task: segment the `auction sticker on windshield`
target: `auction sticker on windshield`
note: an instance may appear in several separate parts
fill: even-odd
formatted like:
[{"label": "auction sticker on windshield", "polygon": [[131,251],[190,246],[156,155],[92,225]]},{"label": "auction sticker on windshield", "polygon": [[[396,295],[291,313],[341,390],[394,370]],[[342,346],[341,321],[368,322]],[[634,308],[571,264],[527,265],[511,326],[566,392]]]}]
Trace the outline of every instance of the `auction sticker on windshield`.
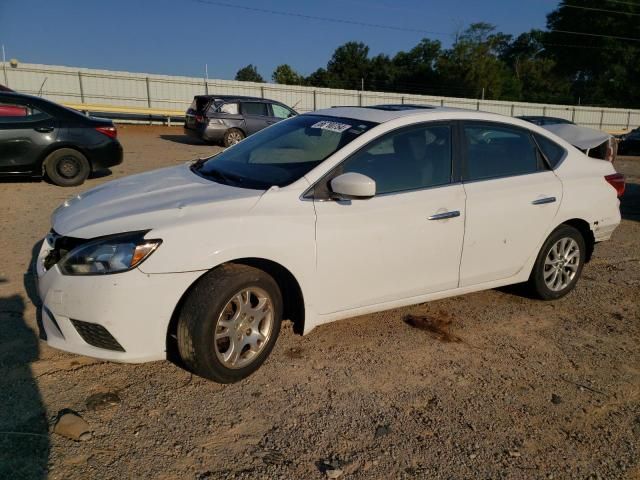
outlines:
[{"label": "auction sticker on windshield", "polygon": [[351,128],[351,125],[346,124],[338,122],[324,121],[319,121],[311,126],[311,128],[317,128],[334,132],[341,133]]}]

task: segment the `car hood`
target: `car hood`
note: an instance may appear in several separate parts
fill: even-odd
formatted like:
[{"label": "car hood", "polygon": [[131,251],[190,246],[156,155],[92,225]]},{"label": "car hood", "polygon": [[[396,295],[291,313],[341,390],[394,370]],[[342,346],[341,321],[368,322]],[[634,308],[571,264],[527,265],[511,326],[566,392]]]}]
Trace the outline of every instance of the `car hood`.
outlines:
[{"label": "car hood", "polygon": [[566,124],[552,124],[550,125],[543,125],[542,128],[546,129],[576,147],[582,150],[587,150],[599,146],[611,137],[608,133],[593,129],[576,125]]},{"label": "car hood", "polygon": [[53,229],[60,235],[88,238],[129,231],[151,229],[178,225],[184,222],[202,221],[216,216],[233,215],[247,211],[253,207],[263,193],[262,190],[245,189],[224,185],[202,178],[191,171],[189,164],[147,172],[112,181],[80,194],[67,200],[54,211],[51,221]]}]

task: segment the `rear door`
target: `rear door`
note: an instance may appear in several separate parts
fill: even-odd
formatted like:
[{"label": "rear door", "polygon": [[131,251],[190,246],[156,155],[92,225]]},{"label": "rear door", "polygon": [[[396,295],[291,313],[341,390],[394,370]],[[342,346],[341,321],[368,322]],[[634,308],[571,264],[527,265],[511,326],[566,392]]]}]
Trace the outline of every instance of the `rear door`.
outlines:
[{"label": "rear door", "polygon": [[193,101],[191,105],[185,114],[185,127],[192,129],[197,129],[200,124],[204,122],[204,118],[205,112],[211,102],[211,98],[203,96],[196,96]]},{"label": "rear door", "polygon": [[246,130],[246,134],[250,135],[259,131],[271,124],[274,123],[269,116],[269,111],[265,102],[256,101],[240,102],[241,112],[245,120]]},{"label": "rear door", "polygon": [[18,173],[31,172],[40,158],[44,149],[55,141],[58,133],[56,120],[48,114],[30,104],[27,99],[16,100],[12,99],[3,99],[0,103],[0,173]]},{"label": "rear door", "polygon": [[460,269],[460,287],[509,278],[519,273],[531,256],[537,254],[536,250],[551,227],[562,197],[562,184],[553,171],[548,168],[528,130],[506,124],[490,122],[466,122],[461,125],[464,156],[462,170],[463,183],[466,194],[466,219],[463,251]]}]

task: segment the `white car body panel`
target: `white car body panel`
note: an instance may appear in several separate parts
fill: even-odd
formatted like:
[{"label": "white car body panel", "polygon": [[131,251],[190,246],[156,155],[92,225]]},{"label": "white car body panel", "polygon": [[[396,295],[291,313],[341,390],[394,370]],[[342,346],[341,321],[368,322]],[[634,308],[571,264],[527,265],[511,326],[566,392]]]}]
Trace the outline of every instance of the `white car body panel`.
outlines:
[{"label": "white car body panel", "polygon": [[[134,271],[110,275],[86,277],[64,276],[56,266],[45,272],[41,263],[51,247],[45,241],[38,262],[39,291],[46,310],[55,316],[64,337],[45,314],[45,329],[52,346],[73,352],[111,360],[137,362],[165,358],[166,335],[170,320],[185,291],[204,273],[224,263],[246,258],[271,260],[287,269],[297,280],[304,298],[304,334],[320,324],[349,317],[527,280],[537,254],[549,233],[565,220],[580,219],[587,221],[597,241],[608,239],[621,220],[615,191],[603,178],[616,171],[610,163],[591,159],[548,131],[524,121],[492,114],[452,109],[441,109],[394,112],[360,108],[333,108],[315,114],[381,122],[289,186],[262,191],[225,186],[200,177],[184,165],[128,177],[102,185],[66,202],[52,215],[52,227],[60,235],[87,239],[121,232],[151,230],[146,238],[162,238],[162,245]],[[342,202],[310,200],[304,196],[310,187],[355,151],[386,132],[418,122],[481,119],[518,126],[550,138],[568,151],[556,170],[501,179],[471,182]],[[104,325],[126,349],[126,353],[96,348],[81,340],[69,322],[71,318]],[[427,219],[434,213],[458,210],[461,216],[435,222]],[[555,203],[532,205],[531,201],[548,196],[557,198]]]},{"label": "white car body panel", "polygon": [[[532,174],[464,183],[467,200],[467,206],[464,247],[460,269],[460,286],[467,286],[510,277],[518,273],[525,265],[528,258],[537,255],[540,243],[546,238],[548,226],[551,224],[562,201],[562,183],[551,170]],[[533,204],[535,200],[555,198],[553,203]]]}]

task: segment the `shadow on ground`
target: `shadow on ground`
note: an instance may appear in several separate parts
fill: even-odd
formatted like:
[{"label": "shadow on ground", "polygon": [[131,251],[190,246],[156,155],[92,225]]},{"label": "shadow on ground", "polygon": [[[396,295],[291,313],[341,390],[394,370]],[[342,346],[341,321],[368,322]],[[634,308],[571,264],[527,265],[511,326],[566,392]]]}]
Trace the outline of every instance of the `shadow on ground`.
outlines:
[{"label": "shadow on ground", "polygon": [[160,137],[161,139],[169,141],[176,143],[190,145],[208,145],[207,143],[199,139],[195,138],[185,135],[181,135],[161,134]]},{"label": "shadow on ground", "polygon": [[[37,385],[32,373],[30,364],[38,359],[39,353],[38,335],[25,322],[25,302],[21,295],[13,295],[8,297],[0,297],[0,406],[0,478],[12,478],[43,479],[47,477],[49,442],[47,413]],[[0,277],[0,282],[6,281]]]}]

